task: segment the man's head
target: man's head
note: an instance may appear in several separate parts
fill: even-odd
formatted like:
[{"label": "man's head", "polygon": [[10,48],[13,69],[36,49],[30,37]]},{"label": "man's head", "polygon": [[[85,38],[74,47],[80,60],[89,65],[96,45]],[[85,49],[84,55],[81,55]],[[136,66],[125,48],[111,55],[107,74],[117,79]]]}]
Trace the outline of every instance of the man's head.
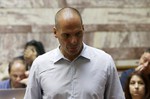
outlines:
[{"label": "man's head", "polygon": [[16,58],[15,58],[9,63],[9,67],[8,70],[10,78],[11,84],[11,88],[22,88],[26,86],[22,84],[21,85],[20,81],[25,78],[26,78],[25,73],[27,69],[27,67],[23,59],[24,58],[18,57]]},{"label": "man's head", "polygon": [[74,59],[79,55],[82,49],[83,45],[82,40],[83,42],[83,33],[84,29],[82,19],[80,14],[76,9],[68,7],[69,8],[64,8],[60,10],[56,13],[55,20],[54,34],[55,36],[58,40],[60,44],[60,49],[64,56],[70,60],[72,61]]},{"label": "man's head", "polygon": [[147,48],[141,57],[139,61],[139,65],[141,65],[145,67],[142,72],[148,74],[150,74],[150,47],[148,50]]}]

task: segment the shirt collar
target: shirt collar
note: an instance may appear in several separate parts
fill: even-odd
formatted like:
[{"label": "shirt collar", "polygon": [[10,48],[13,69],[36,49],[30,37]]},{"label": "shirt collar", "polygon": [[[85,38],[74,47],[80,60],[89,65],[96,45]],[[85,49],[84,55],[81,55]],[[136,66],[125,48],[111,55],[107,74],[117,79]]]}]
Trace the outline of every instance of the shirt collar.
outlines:
[{"label": "shirt collar", "polygon": [[54,63],[60,60],[65,58],[61,52],[59,48],[60,45],[55,49],[54,60],[53,59]]},{"label": "shirt collar", "polygon": [[87,45],[84,43],[83,44],[83,48],[79,56],[83,57],[89,60],[90,60],[90,55],[88,50],[89,50]]},{"label": "shirt collar", "polygon": [[[83,44],[83,48],[80,54],[77,58],[82,57],[86,59],[90,60],[90,57],[89,52],[87,47],[88,47],[84,42]],[[65,59],[63,60],[68,60],[68,59],[64,57],[64,56],[61,52],[59,48],[60,44],[56,49],[55,54],[54,63],[58,62],[60,60]]]}]

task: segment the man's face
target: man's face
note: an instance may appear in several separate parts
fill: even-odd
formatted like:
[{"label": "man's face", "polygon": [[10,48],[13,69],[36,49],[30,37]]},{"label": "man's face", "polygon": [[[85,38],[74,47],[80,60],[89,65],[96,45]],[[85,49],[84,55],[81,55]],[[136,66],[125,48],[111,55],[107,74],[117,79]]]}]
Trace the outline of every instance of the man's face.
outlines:
[{"label": "man's face", "polygon": [[22,88],[24,85],[19,82],[26,77],[25,74],[26,69],[25,65],[17,61],[15,63],[14,61],[14,65],[13,63],[9,74],[10,75],[11,83],[11,87],[16,88]]},{"label": "man's face", "polygon": [[149,74],[150,74],[150,53],[146,52],[141,56],[139,63],[141,65],[146,67],[143,71],[144,73]]},{"label": "man's face", "polygon": [[132,98],[134,97],[135,99],[138,98],[142,98],[145,94],[145,84],[142,78],[136,75],[133,75],[131,78],[129,85],[129,88]]},{"label": "man's face", "polygon": [[61,20],[61,23],[59,25],[59,29],[56,29],[55,33],[55,37],[58,38],[60,45],[60,49],[66,58],[69,58],[71,60],[77,57],[80,53],[82,49],[83,43],[82,45],[83,35],[83,29],[84,31],[83,26],[79,18],[74,18],[76,19],[68,20]]}]

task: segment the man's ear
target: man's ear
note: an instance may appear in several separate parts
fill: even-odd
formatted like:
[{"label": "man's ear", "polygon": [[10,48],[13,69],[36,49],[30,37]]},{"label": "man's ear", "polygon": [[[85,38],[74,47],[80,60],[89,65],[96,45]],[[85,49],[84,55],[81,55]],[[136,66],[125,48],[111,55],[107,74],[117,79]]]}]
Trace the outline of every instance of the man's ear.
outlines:
[{"label": "man's ear", "polygon": [[56,27],[53,27],[53,32],[55,37],[57,38],[57,32]]}]

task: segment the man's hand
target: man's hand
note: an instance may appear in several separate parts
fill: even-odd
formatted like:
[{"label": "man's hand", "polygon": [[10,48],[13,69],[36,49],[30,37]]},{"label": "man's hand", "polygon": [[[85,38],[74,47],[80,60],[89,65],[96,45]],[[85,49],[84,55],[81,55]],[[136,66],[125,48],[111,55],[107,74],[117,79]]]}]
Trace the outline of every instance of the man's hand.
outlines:
[{"label": "man's hand", "polygon": [[135,71],[141,72],[145,74],[150,74],[150,66],[147,66],[142,65],[138,66],[136,69],[135,67]]},{"label": "man's hand", "polygon": [[27,71],[25,72],[26,78],[21,80],[20,83],[27,85],[29,73],[29,71]]}]

